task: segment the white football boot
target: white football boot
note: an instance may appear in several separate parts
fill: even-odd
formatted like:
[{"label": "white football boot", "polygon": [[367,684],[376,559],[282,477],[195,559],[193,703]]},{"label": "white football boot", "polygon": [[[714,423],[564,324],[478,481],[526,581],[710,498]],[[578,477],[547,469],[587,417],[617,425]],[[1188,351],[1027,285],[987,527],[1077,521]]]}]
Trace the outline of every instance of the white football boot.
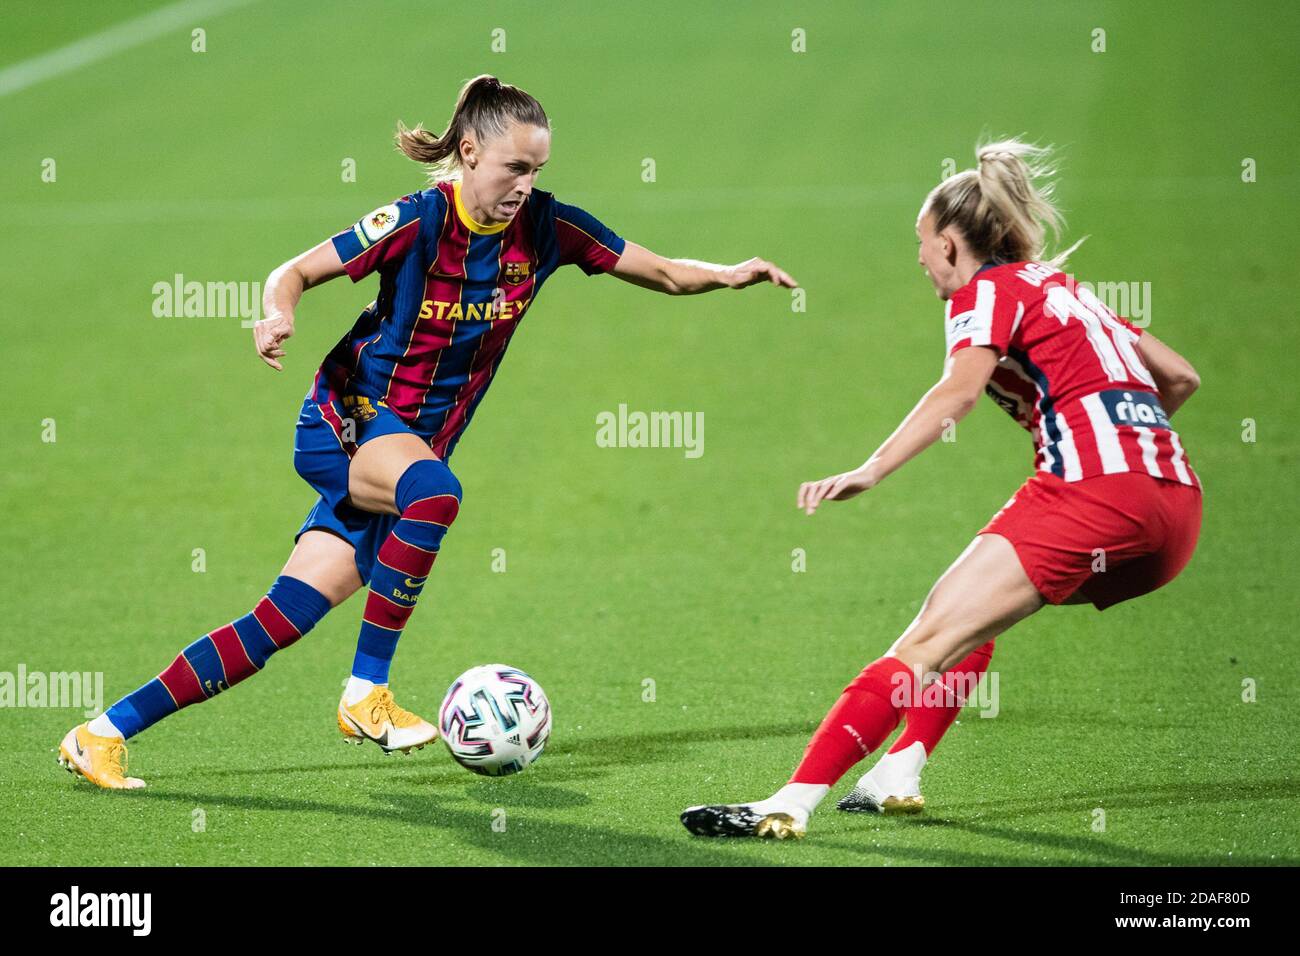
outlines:
[{"label": "white football boot", "polygon": [[869,812],[887,815],[916,814],[924,809],[924,799],[920,792],[920,775],[927,761],[924,743],[917,741],[901,751],[884,754],[870,770],[862,776],[852,791],[837,803],[838,809],[850,812]]}]

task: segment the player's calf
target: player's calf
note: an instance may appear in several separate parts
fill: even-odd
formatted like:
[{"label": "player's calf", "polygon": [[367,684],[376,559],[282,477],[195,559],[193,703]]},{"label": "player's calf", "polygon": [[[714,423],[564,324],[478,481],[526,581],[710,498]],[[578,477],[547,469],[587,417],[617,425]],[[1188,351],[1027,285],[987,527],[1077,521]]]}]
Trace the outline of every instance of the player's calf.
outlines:
[{"label": "player's calf", "polygon": [[435,726],[396,705],[387,686],[390,667],[400,638],[435,563],[443,538],[458,514],[462,493],[460,484],[443,460],[420,459],[408,466],[397,482],[394,497],[400,517],[380,548],[371,573],[371,579],[351,675],[338,708],[338,726],[346,741],[356,743],[372,740],[388,754],[398,750],[408,754],[436,738]]},{"label": "player's calf", "polygon": [[401,634],[416,605],[439,552],[443,538],[458,514],[462,493],[460,484],[443,460],[422,459],[411,464],[397,482],[395,498],[401,516],[381,546],[373,566],[349,687],[344,700],[349,705],[358,703],[375,686],[387,685],[389,671]]},{"label": "player's calf", "polygon": [[330,601],[309,584],[282,574],[250,613],[207,634],[187,646],[162,673],[112,705],[105,714],[68,732],[60,745],[59,764],[108,789],[131,789],[145,785],[140,780],[125,777],[125,741],[185,706],[208,699],[263,669],[270,655],[294,643],[307,633],[330,609]]},{"label": "player's calf", "polygon": [[905,728],[891,747],[859,781],[850,793],[838,802],[838,809],[850,812],[870,812],[888,815],[920,813],[926,804],[920,790],[920,777],[929,757],[956,718],[968,695],[973,692],[990,664],[995,642],[989,641],[973,651],[956,667],[942,675],[939,685],[922,688],[919,699],[912,700],[903,710]]}]

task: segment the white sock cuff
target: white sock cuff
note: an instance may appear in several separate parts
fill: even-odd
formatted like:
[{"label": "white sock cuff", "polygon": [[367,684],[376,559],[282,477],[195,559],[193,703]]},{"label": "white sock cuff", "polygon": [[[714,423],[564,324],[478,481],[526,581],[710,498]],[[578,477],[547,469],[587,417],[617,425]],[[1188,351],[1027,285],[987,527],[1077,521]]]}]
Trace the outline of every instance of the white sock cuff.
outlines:
[{"label": "white sock cuff", "polygon": [[388,686],[384,684],[378,685],[367,679],[350,676],[344,691],[344,701],[347,706],[352,706],[364,699],[375,686]]},{"label": "white sock cuff", "polygon": [[124,739],[124,734],[111,722],[106,713],[95,718],[89,723],[88,728],[89,732],[98,736],[116,737],[120,737]]}]

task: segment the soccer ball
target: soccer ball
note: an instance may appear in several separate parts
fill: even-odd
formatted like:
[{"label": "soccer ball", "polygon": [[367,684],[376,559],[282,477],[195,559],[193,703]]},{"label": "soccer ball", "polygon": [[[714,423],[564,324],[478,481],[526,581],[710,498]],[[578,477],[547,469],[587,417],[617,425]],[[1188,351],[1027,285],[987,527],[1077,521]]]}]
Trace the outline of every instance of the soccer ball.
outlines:
[{"label": "soccer ball", "polygon": [[475,773],[493,776],[504,776],[519,772],[541,756],[552,727],[551,707],[543,689],[526,673],[505,665],[491,664],[471,668],[455,680],[447,692],[439,712],[439,732],[455,760]]}]

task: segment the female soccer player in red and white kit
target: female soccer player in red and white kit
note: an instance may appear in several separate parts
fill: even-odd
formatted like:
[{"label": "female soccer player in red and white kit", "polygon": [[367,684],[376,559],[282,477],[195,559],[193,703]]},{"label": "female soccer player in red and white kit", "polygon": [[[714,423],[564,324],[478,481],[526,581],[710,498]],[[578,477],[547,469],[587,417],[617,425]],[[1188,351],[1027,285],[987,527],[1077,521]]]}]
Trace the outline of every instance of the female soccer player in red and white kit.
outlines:
[{"label": "female soccer player in red and white kit", "polygon": [[321,364],[302,406],[295,438],[295,469],[321,495],[297,533],[296,545],[280,575],[252,611],[190,643],[162,672],[88,724],[70,729],[60,745],[59,762],[104,788],[129,789],[144,783],[125,774],[125,740],[181,708],[205,700],[262,669],[271,655],[297,641],[331,609],[368,583],[369,589],[350,679],[337,709],[337,729],[350,742],[374,741],[386,752],[418,750],[436,736],[436,727],[397,705],[388,687],[389,668],[399,640],[461,503],[461,485],[446,464],[502,361],[508,342],[547,279],[563,265],[576,264],[588,275],[606,272],[645,288],[679,296],[768,282],[793,289],[795,280],[771,263],[755,257],[732,267],[664,258],[620,237],[591,215],[534,186],[550,152],[550,121],[530,94],[483,74],[463,86],[450,122],[442,135],[399,127],[398,144],[407,156],[448,177],[370,213],[360,221],[274,270],[265,286],[265,318],[253,328],[258,354],[278,371],[302,292],[346,273],[354,282],[378,272],[378,294]]},{"label": "female soccer player in red and white kit", "polygon": [[818,802],[851,767],[880,747],[902,720],[907,724],[895,745],[838,805],[849,811],[914,812],[922,807],[918,778],[928,756],[951,723],[967,691],[987,667],[995,636],[1048,604],[1091,603],[1100,610],[1159,588],[1176,576],[1192,557],[1201,522],[1201,486],[1168,419],[1200,384],[1193,367],[1173,350],[1120,317],[1059,269],[1072,249],[1045,263],[1041,260],[1047,227],[1059,233],[1061,219],[1051,200],[1047,151],[1012,139],[978,148],[978,168],[952,175],[929,194],[918,215],[919,260],[945,307],[947,360],[941,377],[884,443],[859,468],[801,485],[796,504],[811,515],[823,501],[842,501],[871,489],[938,439],[946,426],[964,417],[984,391],[1034,436],[1036,472],[980,532],[932,588],[917,617],[889,649],[849,684],[816,731],[790,781],[770,798],[752,803],[693,807],[681,814],[686,828],[701,836],[801,837]]}]

